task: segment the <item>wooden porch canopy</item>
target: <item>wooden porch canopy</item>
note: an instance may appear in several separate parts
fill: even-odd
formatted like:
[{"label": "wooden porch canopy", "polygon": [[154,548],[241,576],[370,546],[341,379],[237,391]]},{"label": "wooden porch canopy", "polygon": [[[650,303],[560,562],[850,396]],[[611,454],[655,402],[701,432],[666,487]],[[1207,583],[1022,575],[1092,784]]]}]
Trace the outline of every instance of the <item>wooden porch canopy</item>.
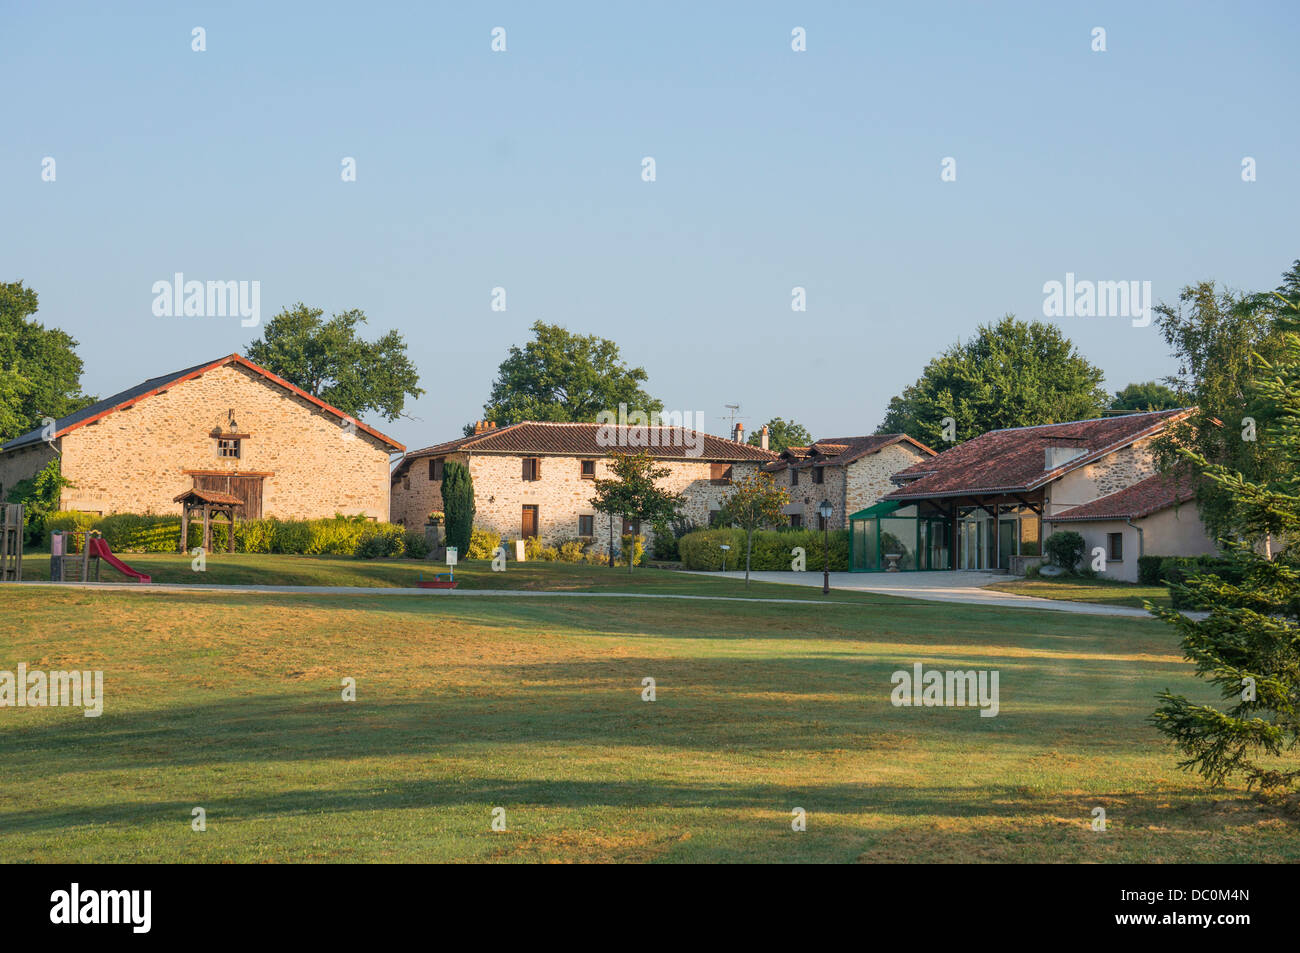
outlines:
[{"label": "wooden porch canopy", "polygon": [[179,552],[183,554],[187,551],[187,545],[189,522],[193,514],[201,512],[203,523],[203,536],[202,547],[205,552],[211,552],[211,531],[213,518],[221,516],[228,525],[228,552],[235,552],[235,511],[244,502],[238,497],[230,494],[196,488],[192,488],[174,498],[174,502],[182,503],[182,515],[179,545]]}]

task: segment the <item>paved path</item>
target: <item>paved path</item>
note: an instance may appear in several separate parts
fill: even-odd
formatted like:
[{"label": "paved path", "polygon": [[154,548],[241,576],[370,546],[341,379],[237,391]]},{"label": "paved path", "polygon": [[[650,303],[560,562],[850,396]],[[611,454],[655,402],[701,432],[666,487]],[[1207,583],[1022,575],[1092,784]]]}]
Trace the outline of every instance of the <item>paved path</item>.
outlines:
[{"label": "paved path", "polygon": [[[946,572],[878,573],[830,573],[831,589],[876,593],[918,600],[1099,615],[1151,618],[1143,609],[1046,599],[987,590],[981,587],[1010,578],[1004,574],[984,572]],[[94,583],[53,583],[29,580],[16,585],[160,593],[199,592],[302,595],[431,596],[492,596],[523,597],[636,598],[714,601],[738,601],[802,605],[859,604],[822,599],[695,595],[635,592],[522,590],[514,589],[438,589],[343,586],[272,586],[250,585]],[[800,586],[822,587],[822,573],[751,572],[754,581]],[[743,580],[743,571],[685,573]]]},{"label": "paved path", "polygon": [[[831,589],[879,593],[921,600],[1001,607],[1026,608],[1075,613],[1152,618],[1144,609],[1048,599],[990,590],[983,587],[1013,578],[1004,573],[976,571],[866,573],[830,572]],[[823,587],[823,573],[810,571],[802,573],[767,571],[757,571],[750,574],[753,581]],[[743,580],[743,571],[689,572],[694,575],[721,576]]]}]

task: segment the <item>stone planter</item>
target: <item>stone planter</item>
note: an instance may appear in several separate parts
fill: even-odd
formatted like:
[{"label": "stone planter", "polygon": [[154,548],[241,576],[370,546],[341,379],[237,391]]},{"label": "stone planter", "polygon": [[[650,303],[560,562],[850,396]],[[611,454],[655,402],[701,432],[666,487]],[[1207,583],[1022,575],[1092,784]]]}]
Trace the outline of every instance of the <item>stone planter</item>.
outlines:
[{"label": "stone planter", "polygon": [[426,542],[428,543],[429,551],[426,558],[432,560],[445,558],[444,528],[442,524],[426,524],[424,528]]}]

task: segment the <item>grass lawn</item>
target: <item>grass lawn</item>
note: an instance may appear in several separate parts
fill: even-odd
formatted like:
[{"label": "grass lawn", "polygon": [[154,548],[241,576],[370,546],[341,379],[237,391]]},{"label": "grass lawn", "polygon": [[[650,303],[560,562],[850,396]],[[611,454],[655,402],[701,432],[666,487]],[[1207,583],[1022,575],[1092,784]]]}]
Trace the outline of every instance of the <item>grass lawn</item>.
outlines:
[{"label": "grass lawn", "polygon": [[1057,579],[1038,578],[1034,579],[1020,579],[992,584],[983,588],[1034,597],[1109,605],[1143,608],[1144,599],[1160,606],[1169,607],[1171,602],[1168,590],[1162,585],[1144,585],[1104,579],[1069,578]]},{"label": "grass lawn", "polygon": [[[344,556],[304,556],[265,554],[214,554],[207,557],[204,572],[193,571],[189,555],[155,554],[120,554],[119,558],[131,568],[150,574],[154,582],[209,585],[346,586],[389,588],[414,587],[422,574],[426,578],[447,573],[446,565],[431,561],[400,559],[367,560]],[[454,573],[461,589],[635,592],[822,600],[820,589],[782,584],[752,582],[748,590],[731,578],[684,574],[669,570],[637,566],[630,575],[625,567],[539,562],[509,563],[505,572],[492,572],[488,560],[460,562]],[[24,555],[24,580],[49,580],[49,553]],[[898,601],[869,593],[837,591],[828,598],[875,604]],[[100,581],[119,583],[130,581],[105,564],[100,567]]]},{"label": "grass lawn", "polygon": [[[5,590],[0,668],[103,669],[106,701],[99,719],[61,708],[0,708],[0,861],[1238,861],[1300,861],[1300,827],[1237,788],[1212,792],[1174,767],[1175,755],[1146,723],[1159,688],[1185,689],[1208,701],[1164,624],[1146,620],[889,600],[823,606],[625,599],[106,592],[40,589]],[[1001,714],[983,719],[974,708],[894,708],[890,673],[913,664],[1000,671]],[[690,592],[696,578],[645,573],[643,582]],[[1108,831],[1090,831],[1091,811],[1106,808]],[[357,679],[357,701],[339,699],[344,676]],[[207,831],[191,831],[191,809],[207,810]],[[790,830],[795,807],[807,810],[807,832]],[[641,700],[644,677],[657,679],[657,701]],[[490,830],[496,807],[506,809],[506,831]],[[561,586],[570,567],[541,566]],[[734,580],[702,581],[740,591]]]}]

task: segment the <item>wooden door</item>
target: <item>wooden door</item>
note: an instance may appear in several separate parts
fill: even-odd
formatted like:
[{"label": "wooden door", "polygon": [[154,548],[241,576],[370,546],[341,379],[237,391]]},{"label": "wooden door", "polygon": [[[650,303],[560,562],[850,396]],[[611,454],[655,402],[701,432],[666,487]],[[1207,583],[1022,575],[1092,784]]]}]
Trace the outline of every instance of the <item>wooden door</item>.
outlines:
[{"label": "wooden door", "polygon": [[524,505],[522,508],[522,530],[521,535],[525,538],[534,537],[538,535],[538,507],[535,505]]},{"label": "wooden door", "polygon": [[223,474],[194,474],[194,489],[207,490],[233,495],[241,500],[238,516],[245,519],[256,519],[262,517],[263,476],[238,476]]}]

